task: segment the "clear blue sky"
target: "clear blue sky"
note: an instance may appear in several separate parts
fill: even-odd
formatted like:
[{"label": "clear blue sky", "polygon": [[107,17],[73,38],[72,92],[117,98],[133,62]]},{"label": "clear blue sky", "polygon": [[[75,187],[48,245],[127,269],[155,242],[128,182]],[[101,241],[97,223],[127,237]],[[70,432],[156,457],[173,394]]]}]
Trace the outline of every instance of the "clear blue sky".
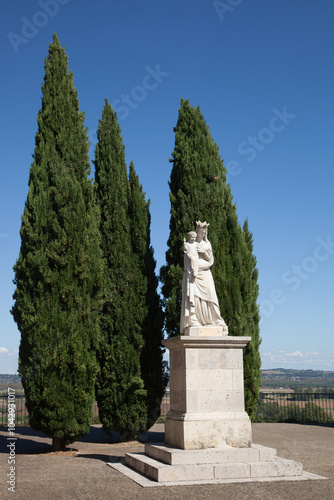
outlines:
[{"label": "clear blue sky", "polygon": [[19,253],[21,216],[28,190],[28,178],[37,127],[36,119],[41,103],[41,86],[44,75],[44,60],[55,31],[69,56],[69,65],[93,146],[105,98],[112,104],[118,113],[128,163],[133,160],[145,192],[151,201],[152,239],[158,271],[164,263],[169,231],[169,181],[171,165],[168,161],[174,146],[174,132],[181,97],[189,99],[193,106],[199,105],[228,170],[231,188],[241,225],[247,216],[254,239],[254,252],[257,258],[259,271],[263,368],[277,367],[334,370],[334,238],[333,215],[334,72],[333,65],[334,33],[334,2],[330,0],[163,0],[94,0],[2,0],[0,22],[1,80],[1,139],[0,254],[1,278],[0,301],[0,373],[16,372],[20,335],[9,312],[14,289],[12,267]]}]

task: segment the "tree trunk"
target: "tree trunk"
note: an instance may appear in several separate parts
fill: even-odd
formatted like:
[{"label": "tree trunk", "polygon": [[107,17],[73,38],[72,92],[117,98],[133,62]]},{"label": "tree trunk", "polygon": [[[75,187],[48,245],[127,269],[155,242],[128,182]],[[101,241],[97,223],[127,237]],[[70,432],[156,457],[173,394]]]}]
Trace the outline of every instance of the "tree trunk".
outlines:
[{"label": "tree trunk", "polygon": [[62,451],[66,448],[65,441],[63,438],[55,437],[55,435],[52,439],[52,451]]}]

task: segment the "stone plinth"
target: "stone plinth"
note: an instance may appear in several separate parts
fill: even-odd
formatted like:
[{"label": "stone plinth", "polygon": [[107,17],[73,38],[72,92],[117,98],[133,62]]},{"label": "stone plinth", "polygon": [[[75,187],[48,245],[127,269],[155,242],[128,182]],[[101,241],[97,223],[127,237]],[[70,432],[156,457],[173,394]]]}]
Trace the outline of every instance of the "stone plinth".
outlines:
[{"label": "stone plinth", "polygon": [[158,482],[164,484],[181,484],[190,481],[196,481],[211,482],[225,480],[245,480],[249,481],[257,479],[300,478],[304,477],[302,464],[291,460],[286,460],[277,456],[276,449],[266,447],[253,444],[247,448],[235,448],[227,446],[222,450],[211,449],[203,450],[181,450],[164,445],[150,445],[146,444],[145,453],[128,453],[125,457],[125,463],[132,468]]},{"label": "stone plinth", "polygon": [[224,335],[222,329],[215,327],[197,327],[187,329],[187,335],[171,338],[162,342],[170,351],[170,410],[166,418],[165,427],[165,441],[167,445],[186,450],[197,449],[218,448],[222,449],[227,446],[240,447],[248,447],[252,444],[251,433],[251,423],[244,406],[243,367],[243,349],[251,339],[250,337],[234,337]]},{"label": "stone plinth", "polygon": [[253,444],[251,434],[251,422],[244,408],[243,369],[243,349],[252,338],[226,336],[223,329],[215,328],[192,327],[186,330],[186,335],[168,339],[162,342],[170,351],[170,386],[171,408],[165,421],[165,444],[146,444],[145,453],[127,453],[125,457],[125,465],[122,471],[131,469],[151,479],[161,486],[189,484],[221,484],[222,482],[296,480],[320,478],[304,471],[301,463],[278,457],[275,449]]}]

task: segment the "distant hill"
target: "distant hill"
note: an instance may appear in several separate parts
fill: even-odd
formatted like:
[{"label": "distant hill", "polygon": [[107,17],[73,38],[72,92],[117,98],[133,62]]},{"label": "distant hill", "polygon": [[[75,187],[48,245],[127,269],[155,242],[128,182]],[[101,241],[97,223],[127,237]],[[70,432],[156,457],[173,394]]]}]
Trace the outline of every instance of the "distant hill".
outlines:
[{"label": "distant hill", "polygon": [[8,386],[9,387],[16,390],[18,394],[23,393],[23,388],[20,377],[18,374],[0,374],[0,394],[7,394],[8,390]]},{"label": "distant hill", "polygon": [[20,383],[21,381],[20,376],[17,374],[0,374],[0,383],[5,383],[9,382],[14,383]]},{"label": "distant hill", "polygon": [[309,388],[322,388],[334,389],[334,371],[306,370],[299,370],[278,368],[274,369],[262,370],[262,380],[261,389],[264,390],[267,388],[277,389],[275,388],[291,389],[295,390]]}]

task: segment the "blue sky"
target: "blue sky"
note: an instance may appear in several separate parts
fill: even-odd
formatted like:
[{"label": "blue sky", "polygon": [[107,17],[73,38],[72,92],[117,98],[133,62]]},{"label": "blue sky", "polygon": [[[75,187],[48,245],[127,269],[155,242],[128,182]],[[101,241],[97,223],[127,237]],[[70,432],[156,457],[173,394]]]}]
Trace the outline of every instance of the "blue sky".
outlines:
[{"label": "blue sky", "polygon": [[37,128],[36,118],[41,104],[41,86],[44,75],[44,60],[55,31],[69,56],[69,67],[73,74],[81,109],[85,115],[93,152],[98,122],[106,97],[118,113],[128,164],[132,159],[147,197],[151,200],[152,239],[158,271],[164,263],[169,231],[169,181],[171,165],[168,161],[174,146],[174,133],[181,97],[189,99],[193,106],[199,105],[224,160],[240,223],[247,217],[253,237],[259,272],[262,347],[261,351],[263,368],[277,367],[334,370],[334,245],[333,208],[334,76],[333,59],[334,37],[334,3],[330,0],[127,0],[119,1],[94,0],[1,0],[0,43],[2,74],[0,81],[2,118],[1,122],[0,271],[0,373],[16,372],[20,335],[10,314],[14,288],[12,267],[19,253],[21,216],[28,190],[28,179]]}]

